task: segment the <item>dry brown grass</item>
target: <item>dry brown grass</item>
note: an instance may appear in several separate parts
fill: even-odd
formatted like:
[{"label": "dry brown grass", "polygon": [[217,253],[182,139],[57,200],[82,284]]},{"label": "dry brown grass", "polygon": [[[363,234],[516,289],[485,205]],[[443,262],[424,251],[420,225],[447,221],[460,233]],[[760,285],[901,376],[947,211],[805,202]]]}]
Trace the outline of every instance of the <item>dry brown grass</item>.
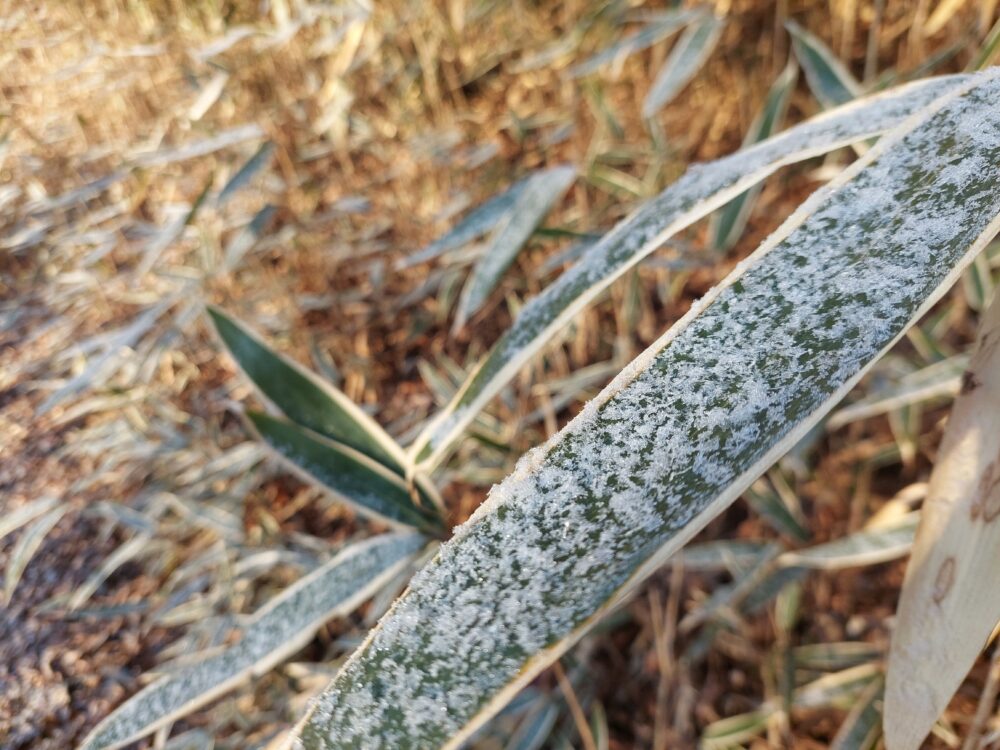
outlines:
[{"label": "dry brown grass", "polygon": [[[789,52],[782,19],[792,17],[821,36],[860,79],[892,68],[904,73],[947,51],[935,73],[968,65],[993,18],[969,0],[936,35],[923,34],[934,3],[908,0],[807,2],[736,0],[717,4],[731,18],[720,47],[692,85],[658,117],[655,138],[639,117],[643,95],[670,42],[627,59],[618,76],[568,80],[565,68],[622,34],[612,3],[386,2],[346,27],[342,11],[295,26],[305,4],[282,0],[261,16],[256,2],[94,1],[83,3],[1,1],[0,90],[0,490],[5,514],[40,496],[57,495],[72,508],[36,554],[0,624],[0,745],[13,748],[64,748],[137,687],[152,664],[225,638],[231,612],[247,612],[293,578],[305,558],[352,534],[360,522],[316,492],[263,465],[235,416],[234,402],[253,396],[209,338],[199,314],[202,301],[215,301],[267,332],[278,348],[321,369],[331,359],[344,391],[400,436],[432,411],[435,397],[420,375],[418,362],[470,367],[511,320],[511,310],[553,278],[539,269],[567,241],[536,237],[466,333],[450,337],[448,313],[463,271],[454,263],[395,272],[392,264],[445,229],[458,206],[475,205],[534,167],[571,161],[584,175],[546,224],[579,232],[601,231],[676,177],[687,164],[733,151]],[[894,562],[869,569],[807,576],[795,625],[783,632],[770,605],[736,619],[703,655],[692,656],[699,634],[677,635],[675,623],[729,579],[725,575],[664,570],[608,626],[576,650],[588,710],[603,705],[613,747],[692,747],[704,726],[783,692],[782,662],[794,646],[854,640],[885,647],[903,567]],[[599,361],[623,365],[718,280],[819,183],[806,168],[770,180],[744,238],[732,252],[688,271],[645,266],[621,281],[491,407],[492,444],[467,441],[444,493],[454,521],[464,519],[522,452],[562,425],[609,374],[582,388],[571,405],[554,413],[545,384]],[[938,402],[887,418],[875,417],[821,436],[805,475],[791,479],[815,542],[855,529],[898,490],[927,476],[945,412]],[[298,661],[285,669],[184,722],[232,748],[264,742],[288,722],[363,630],[361,618],[330,625]],[[253,122],[275,146],[267,168],[223,208],[208,203],[141,274],[144,250],[210,183],[217,190],[263,141],[255,137],[198,158],[147,167],[136,155],[189,143]],[[960,352],[970,339],[975,319],[960,288],[940,308],[941,321],[900,349],[901,361],[926,363],[928,345]],[[754,746],[827,747],[845,713],[831,708],[778,716]],[[144,556],[115,570],[80,614],[67,613],[66,599],[118,545],[146,529],[154,541]],[[703,534],[703,539],[776,537],[766,522],[738,503]],[[227,245],[266,203],[275,207],[262,237],[232,271],[220,267]],[[944,719],[958,737],[973,714],[986,667],[980,663]],[[234,577],[228,564],[276,547],[286,552],[260,572]],[[63,207],[50,200],[121,170],[121,179]],[[201,90],[220,73],[229,77],[202,117],[193,117]],[[792,99],[789,120],[801,120],[818,109],[802,83]],[[257,32],[210,56],[205,50],[245,25]],[[110,343],[97,337],[134,324],[152,309],[143,330]],[[163,602],[200,576],[181,609]],[[705,228],[696,227],[681,242],[703,248]],[[13,550],[10,538],[0,544],[0,568]],[[557,693],[556,679],[546,674],[539,686]]]}]

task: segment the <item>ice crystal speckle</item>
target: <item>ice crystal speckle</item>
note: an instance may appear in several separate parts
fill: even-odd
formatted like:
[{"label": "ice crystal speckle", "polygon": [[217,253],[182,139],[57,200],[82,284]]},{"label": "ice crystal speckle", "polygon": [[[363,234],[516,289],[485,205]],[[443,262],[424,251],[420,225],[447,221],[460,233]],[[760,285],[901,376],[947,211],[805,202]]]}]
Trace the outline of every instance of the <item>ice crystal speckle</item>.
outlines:
[{"label": "ice crystal speckle", "polygon": [[279,595],[256,613],[236,643],[222,652],[171,674],[148,686],[105,719],[82,744],[83,750],[114,747],[148,733],[217,696],[251,674],[264,672],[302,646],[323,622],[358,605],[418,552],[425,540],[418,534],[393,534],[379,537],[350,547]]},{"label": "ice crystal speckle", "polygon": [[417,577],[362,651],[349,662],[317,703],[300,739],[306,748],[439,747],[482,711],[493,696],[520,677],[538,650],[558,645],[616,596],[638,569],[694,521],[737,482],[801,422],[831,406],[831,396],[855,378],[943,288],[1000,214],[1000,77],[979,77],[974,87],[938,106],[920,125],[871,151],[866,165],[848,183],[820,192],[743,267],[744,273],[716,291],[693,317],[645,354],[553,440],[524,458],[511,476],[493,490],[488,501]]},{"label": "ice crystal speckle", "polygon": [[553,333],[619,276],[661,246],[668,238],[712,212],[782,166],[885,132],[930,104],[934,99],[968,81],[968,75],[959,75],[920,81],[846,106],[792,128],[772,138],[711,163],[690,166],[685,175],[621,223],[588,250],[584,256],[538,296],[529,301],[477,371],[439,417],[420,452],[420,459],[444,451],[514,372],[546,343]]}]

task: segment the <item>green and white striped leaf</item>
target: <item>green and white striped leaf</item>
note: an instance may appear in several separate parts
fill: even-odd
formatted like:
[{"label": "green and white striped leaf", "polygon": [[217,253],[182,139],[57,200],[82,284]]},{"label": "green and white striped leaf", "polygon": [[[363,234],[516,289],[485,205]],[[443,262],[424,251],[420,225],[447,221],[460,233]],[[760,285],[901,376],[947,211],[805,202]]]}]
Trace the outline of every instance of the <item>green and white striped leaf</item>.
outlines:
[{"label": "green and white striped leaf", "polygon": [[[798,78],[798,67],[792,60],[772,85],[762,108],[748,129],[743,143],[745,147],[766,139],[781,128],[791,95]],[[722,208],[713,216],[711,229],[712,245],[716,250],[727,250],[735,244],[743,233],[750,215],[762,188],[762,184],[758,183]]]},{"label": "green and white striped leaf", "polygon": [[[885,731],[888,746],[894,750],[905,750],[918,748],[975,662],[1000,618],[1000,591],[996,584],[997,551],[1000,547],[1000,453],[1000,302],[994,300],[981,322],[977,345],[949,420],[931,477],[897,612],[897,624],[891,644],[886,690]],[[997,161],[989,169],[995,180]]]},{"label": "green and white striped leaf", "polygon": [[668,37],[698,17],[705,14],[705,10],[674,10],[668,11],[655,21],[650,23],[638,31],[627,36],[568,70],[570,76],[578,78],[592,74],[606,64],[615,63],[637,52],[647,48]]},{"label": "green and white striped leaf", "polygon": [[497,227],[489,245],[474,267],[460,295],[454,325],[456,331],[464,327],[470,317],[479,310],[530,237],[566,191],[575,177],[575,168],[564,165],[534,174],[528,181],[512,207]]},{"label": "green and white striped leaf", "polygon": [[424,248],[401,260],[396,265],[397,269],[403,269],[432,259],[466,244],[490,231],[508,216],[531,181],[534,175],[530,175],[516,182],[508,188],[471,211],[466,217],[444,235]]},{"label": "green and white striped leaf", "polygon": [[839,729],[831,744],[831,750],[873,750],[881,734],[881,705],[883,701],[884,683],[883,679],[874,679],[858,698]]},{"label": "green and white striped leaf", "polygon": [[583,257],[523,308],[513,324],[474,371],[446,408],[440,411],[411,447],[411,454],[429,469],[437,465],[474,417],[561,328],[614,281],[680,231],[714,211],[778,169],[886,131],[932,102],[936,97],[962,84],[969,76],[954,76],[915,82],[886,93],[860,100],[790,129],[774,137],[722,159],[690,168],[682,177],[603,236]]},{"label": "green and white striped leaf", "polygon": [[345,445],[338,443],[293,422],[258,412],[248,411],[246,416],[260,439],[274,450],[275,454],[288,468],[308,481],[320,484],[341,500],[365,515],[396,525],[404,525],[435,532],[441,532],[441,520],[433,511],[420,508],[415,504],[408,487],[403,479],[363,454]]},{"label": "green and white striped leaf", "polygon": [[140,691],[101,722],[83,741],[79,750],[108,750],[128,744],[167,725],[226,693],[251,677],[265,674],[307,644],[321,625],[331,618],[349,614],[388,582],[418,555],[426,540],[417,533],[382,535],[350,546],[281,593],[255,613],[243,629],[239,640],[222,651],[169,674]]},{"label": "green and white striped leaf", "polygon": [[647,119],[652,118],[659,110],[673,99],[695,76],[711,55],[721,35],[725,22],[723,18],[710,14],[706,14],[691,23],[671,50],[670,54],[655,79],[643,103],[642,116]]},{"label": "green and white striped leaf", "polygon": [[804,549],[783,554],[777,561],[784,566],[828,570],[837,570],[845,568],[878,564],[900,558],[910,552],[920,513],[912,513],[885,527],[865,529],[835,540]]},{"label": "green and white striped leaf", "polygon": [[823,108],[828,109],[847,103],[861,95],[863,89],[843,64],[820,40],[790,19],[785,25],[792,38],[794,52],[804,71],[810,89]]},{"label": "green and white striped leaf", "polygon": [[207,311],[219,336],[237,363],[264,396],[292,421],[361,452],[395,471],[403,473],[408,464],[405,454],[385,431],[341,392],[297,363],[271,349],[261,338],[246,326],[217,307],[209,306]]},{"label": "green and white striped leaf", "polygon": [[515,470],[414,578],[409,588],[315,703],[297,731],[297,744],[307,750],[385,746],[414,748],[457,747],[742,492],[760,474],[797,442],[942,295],[1000,228],[1000,181],[995,179],[1000,156],[1000,75],[978,76],[884,138],[859,161],[809,199],[764,244],[631,365],[554,438],[522,459]]}]

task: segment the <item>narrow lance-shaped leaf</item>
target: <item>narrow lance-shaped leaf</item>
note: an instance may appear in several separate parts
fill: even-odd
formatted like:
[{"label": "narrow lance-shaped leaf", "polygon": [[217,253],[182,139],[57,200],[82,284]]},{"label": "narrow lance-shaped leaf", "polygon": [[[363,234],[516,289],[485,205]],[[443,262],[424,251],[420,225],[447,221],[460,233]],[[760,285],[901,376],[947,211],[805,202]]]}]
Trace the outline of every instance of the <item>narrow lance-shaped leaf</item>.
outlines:
[{"label": "narrow lance-shaped leaf", "polygon": [[808,201],[746,261],[620,375],[561,432],[528,455],[426,567],[315,704],[297,735],[303,748],[456,747],[735,498],[817,422],[947,289],[1000,227],[1000,183],[994,175],[1000,156],[1000,78],[987,74],[905,124]]},{"label": "narrow lance-shaped leaf", "polygon": [[405,482],[397,475],[352,448],[335,442],[292,422],[257,412],[248,411],[246,416],[261,439],[272,448],[288,467],[308,480],[319,483],[340,499],[366,515],[395,524],[400,524],[428,530],[440,531],[441,521],[430,511],[424,510],[415,505]]},{"label": "narrow lance-shaped leaf", "polygon": [[505,190],[474,209],[454,227],[440,238],[419,251],[397,262],[397,268],[405,268],[434,258],[444,253],[464,245],[491,230],[508,215],[531,180],[534,175],[530,175],[515,183]]},{"label": "narrow lance-shaped leaf", "polygon": [[666,38],[706,12],[705,10],[668,10],[664,16],[622,39],[568,70],[569,74],[574,77],[582,77],[597,71],[603,65],[618,61],[630,55],[647,48]]},{"label": "narrow lance-shaped leaf", "polygon": [[266,673],[307,644],[321,625],[331,618],[350,613],[402,570],[418,553],[425,540],[418,534],[384,535],[350,546],[281,593],[256,612],[243,629],[238,641],[221,652],[171,673],[140,691],[101,722],[81,744],[80,750],[108,750],[126,745],[171,723],[231,690],[250,677]]},{"label": "narrow lance-shaped leaf", "polygon": [[788,20],[786,26],[792,38],[794,51],[805,73],[809,88],[822,106],[827,109],[850,102],[861,94],[861,87],[846,68],[820,40],[793,21]]},{"label": "narrow lance-shaped leaf", "polygon": [[383,464],[399,472],[405,471],[407,461],[402,451],[385,431],[341,392],[298,364],[271,349],[258,335],[217,307],[209,306],[207,310],[221,339],[233,357],[266,398],[294,422],[360,451]]},{"label": "narrow lance-shaped leaf", "polygon": [[582,258],[523,308],[513,324],[469,378],[445,409],[441,410],[411,447],[412,454],[430,469],[437,464],[473,418],[542,347],[566,323],[614,281],[682,229],[686,228],[783,166],[827,152],[890,129],[943,94],[967,81],[967,75],[919,81],[883,94],[855,102],[790,129],[766,141],[719,160],[690,168],[681,178],[602,237]]},{"label": "narrow lance-shaped leaf", "polygon": [[472,315],[479,310],[532,234],[555,204],[559,201],[574,179],[575,171],[573,167],[564,165],[540,172],[532,176],[510,211],[499,225],[488,247],[473,269],[460,295],[454,326],[455,330],[461,329]]},{"label": "narrow lance-shaped leaf", "polygon": [[[750,126],[744,140],[744,148],[767,138],[780,129],[786,113],[790,97],[798,77],[798,66],[791,60],[771,87],[763,107]],[[711,231],[713,247],[720,250],[729,249],[738,241],[744,230],[754,205],[763,186],[759,183],[729,203],[715,214]]]},{"label": "narrow lance-shaped leaf", "polygon": [[[1000,618],[1000,589],[996,584],[997,551],[1000,547],[1000,428],[1000,302],[995,299],[982,320],[976,348],[948,422],[931,478],[901,596],[891,647],[886,693],[885,730],[889,748],[896,750],[918,748],[974,663]],[[986,168],[996,180],[997,161]]]},{"label": "narrow lance-shaped leaf", "polygon": [[220,191],[215,201],[217,206],[221,207],[239,190],[251,181],[259,170],[266,166],[274,150],[272,142],[265,142],[237,172],[231,177]]},{"label": "narrow lance-shaped leaf", "polygon": [[781,565],[830,570],[883,563],[904,556],[911,548],[919,515],[913,512],[887,527],[867,528],[823,544],[783,554],[778,561]]},{"label": "narrow lance-shaped leaf", "polygon": [[676,43],[654,81],[643,103],[642,114],[644,118],[651,118],[664,106],[668,103],[691,81],[711,55],[720,37],[725,22],[723,18],[708,13],[690,24]]}]

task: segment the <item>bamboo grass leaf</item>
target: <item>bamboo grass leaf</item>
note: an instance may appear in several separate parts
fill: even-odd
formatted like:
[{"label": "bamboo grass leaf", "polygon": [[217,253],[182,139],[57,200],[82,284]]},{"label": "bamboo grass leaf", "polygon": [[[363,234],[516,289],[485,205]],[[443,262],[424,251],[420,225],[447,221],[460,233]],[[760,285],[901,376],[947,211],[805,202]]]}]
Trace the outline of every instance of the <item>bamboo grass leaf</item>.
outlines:
[{"label": "bamboo grass leaf", "polygon": [[645,119],[651,118],[664,106],[668,103],[691,81],[711,55],[720,37],[725,22],[723,18],[707,14],[691,23],[676,43],[662,68],[658,73],[643,104],[642,114]]},{"label": "bamboo grass leaf", "polygon": [[404,568],[419,552],[426,540],[417,533],[382,535],[348,547],[274,598],[255,613],[243,629],[238,641],[221,652],[167,675],[140,691],[101,722],[82,742],[79,750],[109,750],[128,744],[167,725],[231,690],[249,678],[265,674],[308,643],[322,624],[332,618],[350,613]]},{"label": "bamboo grass leaf", "polygon": [[265,142],[226,183],[215,198],[216,207],[222,207],[233,195],[247,184],[261,169],[267,165],[274,150],[274,145],[270,142]]},{"label": "bamboo grass leaf", "polygon": [[[297,731],[297,744],[307,750],[385,746],[456,748],[734,499],[818,421],[949,287],[1000,228],[1000,183],[994,176],[1000,157],[1000,75],[978,76],[881,140],[864,157],[805,202],[774,235],[631,365],[555,437],[523,458],[514,471],[413,580],[409,588],[312,707]],[[860,672],[798,693],[796,706],[852,696],[873,677]]]},{"label": "bamboo grass leaf", "polygon": [[[763,107],[751,124],[744,139],[744,147],[766,139],[781,128],[791,95],[798,78],[798,67],[792,60],[771,86]],[[718,250],[727,250],[736,244],[743,232],[763,184],[759,183],[724,206],[713,217],[711,231],[713,247]]]},{"label": "bamboo grass leaf", "polygon": [[397,269],[406,268],[427,261],[456,248],[460,247],[490,231],[508,216],[524,191],[532,181],[534,175],[530,175],[515,183],[505,190],[474,209],[461,221],[444,235],[424,248],[397,263]]},{"label": "bamboo grass leaf", "polygon": [[793,49],[805,73],[809,88],[825,110],[847,103],[861,95],[862,88],[843,64],[820,40],[790,19],[785,25],[792,38]]},{"label": "bamboo grass leaf", "polygon": [[361,453],[343,444],[338,443],[293,422],[258,412],[248,411],[246,415],[256,433],[292,471],[330,490],[336,497],[364,514],[396,525],[400,524],[430,531],[441,531],[441,523],[435,514],[416,505],[403,479]]},{"label": "bamboo grass leaf", "polygon": [[881,706],[884,689],[884,680],[876,679],[866,688],[848,714],[831,743],[831,750],[873,750],[881,734]]},{"label": "bamboo grass leaf", "polygon": [[220,338],[237,363],[265,397],[294,422],[361,452],[397,472],[404,472],[407,465],[405,455],[388,434],[341,392],[298,364],[271,349],[257,334],[217,307],[209,306],[207,311]]},{"label": "bamboo grass leaf", "polygon": [[920,514],[912,513],[889,526],[872,529],[865,529],[829,542],[793,552],[786,553],[778,559],[782,565],[828,570],[837,570],[850,567],[872,565],[897,559],[910,551]]},{"label": "bamboo grass leaf", "polygon": [[575,78],[583,77],[594,73],[606,64],[615,63],[635,53],[647,48],[668,37],[692,21],[704,14],[704,10],[672,10],[665,13],[662,17],[597,53],[575,66],[569,69],[569,75]]},{"label": "bamboo grass leaf", "polygon": [[888,746],[896,750],[919,747],[975,661],[1000,618],[1000,591],[995,584],[996,552],[1000,543],[1000,525],[993,523],[1000,511],[1000,432],[997,428],[1000,396],[1000,302],[994,301],[983,318],[976,347],[948,422],[929,485],[898,608],[896,629],[892,638],[886,689],[885,730]]},{"label": "bamboo grass leaf", "polygon": [[460,330],[472,315],[479,310],[537,227],[569,187],[575,176],[574,167],[564,165],[540,172],[532,176],[521,192],[511,209],[498,226],[488,247],[475,266],[460,295],[454,326],[454,330]]},{"label": "bamboo grass leaf", "polygon": [[690,168],[680,179],[606,234],[552,284],[524,306],[514,322],[472,374],[446,408],[440,411],[411,447],[411,454],[428,470],[438,464],[469,423],[506,384],[570,319],[618,278],[678,232],[714,211],[781,167],[833,150],[888,130],[932,102],[938,96],[961,85],[969,76],[956,76],[920,81],[845,106],[722,159]]}]

